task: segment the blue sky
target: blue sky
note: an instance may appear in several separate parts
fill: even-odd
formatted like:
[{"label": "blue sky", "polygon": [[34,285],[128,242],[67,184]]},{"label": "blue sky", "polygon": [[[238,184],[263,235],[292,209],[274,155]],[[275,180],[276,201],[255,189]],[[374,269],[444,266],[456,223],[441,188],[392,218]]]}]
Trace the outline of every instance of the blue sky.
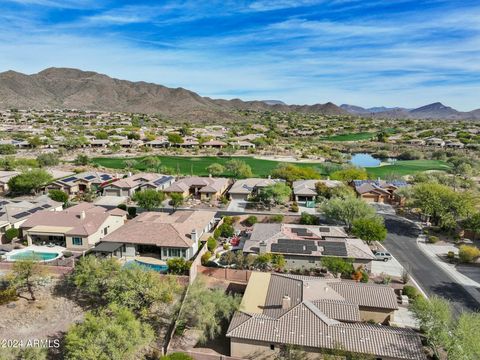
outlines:
[{"label": "blue sky", "polygon": [[366,106],[396,106],[415,107],[436,101],[464,110],[480,109],[480,2],[476,0],[449,1],[441,0],[321,0],[191,1],[4,0],[0,0],[0,71],[11,69],[27,73],[34,73],[51,66],[72,67],[99,72],[122,79],[153,82],[172,87],[183,87],[213,98],[276,99],[298,104],[324,103],[328,101]]}]

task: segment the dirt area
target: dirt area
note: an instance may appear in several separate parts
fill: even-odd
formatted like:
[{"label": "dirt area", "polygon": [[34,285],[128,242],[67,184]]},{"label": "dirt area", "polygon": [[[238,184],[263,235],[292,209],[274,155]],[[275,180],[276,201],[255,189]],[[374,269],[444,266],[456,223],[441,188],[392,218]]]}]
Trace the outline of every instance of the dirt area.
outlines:
[{"label": "dirt area", "polygon": [[67,330],[72,323],[83,320],[84,311],[74,301],[63,295],[62,289],[58,286],[62,281],[58,278],[52,278],[48,284],[38,289],[36,293],[37,301],[31,301],[21,298],[14,302],[0,306],[0,339],[10,339],[20,340],[53,338],[58,334]]}]

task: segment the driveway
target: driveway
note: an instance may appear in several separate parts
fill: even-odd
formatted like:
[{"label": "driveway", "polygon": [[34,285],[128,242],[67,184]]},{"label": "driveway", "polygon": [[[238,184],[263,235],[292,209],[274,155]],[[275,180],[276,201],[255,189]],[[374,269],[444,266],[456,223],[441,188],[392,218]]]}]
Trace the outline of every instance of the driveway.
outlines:
[{"label": "driveway", "polygon": [[394,208],[392,205],[381,203],[370,203],[371,206],[374,207],[374,208],[378,214],[382,214],[395,215],[396,213]]},{"label": "driveway", "polygon": [[423,253],[418,246],[416,240],[420,232],[416,225],[400,217],[391,215],[384,215],[385,219],[385,224],[388,230],[387,240],[383,244],[411,275],[428,295],[437,295],[445,298],[451,301],[454,311],[457,315],[464,311],[476,311],[480,309],[480,305],[461,285],[456,282],[439,266],[428,256]]},{"label": "driveway", "polygon": [[371,265],[371,270],[372,274],[379,275],[383,273],[392,276],[396,276],[401,277],[403,273],[404,270],[401,264],[394,258],[392,258],[392,259],[386,262],[382,261],[373,261]]},{"label": "driveway", "polygon": [[248,202],[244,200],[232,199],[227,209],[227,211],[236,212],[245,212],[246,207],[248,203]]}]

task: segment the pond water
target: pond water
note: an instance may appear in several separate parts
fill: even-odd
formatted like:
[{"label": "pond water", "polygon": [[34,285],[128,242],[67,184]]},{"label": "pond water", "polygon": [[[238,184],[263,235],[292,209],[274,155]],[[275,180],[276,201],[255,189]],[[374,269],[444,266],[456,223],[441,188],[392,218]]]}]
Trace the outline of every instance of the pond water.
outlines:
[{"label": "pond water", "polygon": [[355,166],[362,167],[375,167],[380,165],[381,164],[381,160],[374,157],[370,154],[366,153],[359,153],[353,155],[350,161],[351,164]]}]

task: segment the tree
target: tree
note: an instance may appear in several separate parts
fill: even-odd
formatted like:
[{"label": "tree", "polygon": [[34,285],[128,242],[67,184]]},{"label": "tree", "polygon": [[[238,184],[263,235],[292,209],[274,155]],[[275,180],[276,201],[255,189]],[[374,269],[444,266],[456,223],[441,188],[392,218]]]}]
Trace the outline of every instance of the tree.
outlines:
[{"label": "tree", "polygon": [[178,193],[171,193],[170,198],[171,198],[170,203],[172,206],[174,210],[181,206],[184,202],[184,198],[182,194]]},{"label": "tree", "polygon": [[301,215],[300,220],[300,224],[307,225],[318,225],[319,223],[319,219],[316,215],[307,213],[308,212],[302,212]]},{"label": "tree", "polygon": [[16,154],[17,150],[15,146],[11,144],[0,144],[0,154],[3,155],[12,155]]},{"label": "tree", "polygon": [[214,251],[217,247],[218,246],[217,241],[214,237],[209,237],[207,241],[207,247],[210,252],[214,252]]},{"label": "tree", "polygon": [[49,173],[42,169],[32,169],[24,172],[11,178],[8,182],[8,186],[11,192],[15,194],[26,194],[37,193],[39,189],[45,186],[52,181],[52,177]]},{"label": "tree", "polygon": [[82,323],[73,325],[65,336],[65,344],[66,358],[72,360],[122,360],[135,359],[138,353],[154,340],[154,334],[152,328],[136,319],[134,314],[129,309],[113,304],[97,313],[89,312],[86,314],[85,319]]},{"label": "tree", "polygon": [[345,276],[349,276],[353,273],[354,269],[353,262],[350,258],[346,260],[341,258],[328,256],[321,257],[321,265],[330,271],[330,272],[335,274],[340,273]]},{"label": "tree", "polygon": [[45,270],[35,259],[27,259],[14,262],[12,269],[12,276],[10,279],[11,286],[16,289],[18,297],[22,293],[26,291],[30,294],[30,300],[34,301],[36,300],[35,293],[36,288],[39,280],[45,276]]},{"label": "tree", "polygon": [[442,229],[453,229],[456,225],[458,220],[461,220],[473,212],[474,206],[474,202],[476,198],[471,192],[456,192],[448,186],[432,182],[427,183],[420,183],[413,186],[411,196],[410,205],[420,209],[424,215],[430,217],[430,221],[435,225],[439,225]]},{"label": "tree", "polygon": [[39,163],[40,167],[44,167],[55,166],[59,164],[60,160],[57,154],[53,153],[45,153],[37,156],[37,162]]},{"label": "tree", "polygon": [[218,226],[217,228],[214,232],[214,236],[217,240],[220,237],[228,238],[233,236],[235,232],[234,227],[230,224],[225,222]]},{"label": "tree", "polygon": [[244,222],[246,226],[250,227],[257,223],[258,222],[258,218],[254,215],[251,215],[247,217]]},{"label": "tree", "polygon": [[480,344],[478,330],[480,327],[480,314],[476,313],[468,313],[464,312],[460,316],[451,334],[451,339],[448,348],[448,360],[469,360],[480,359]]},{"label": "tree", "polygon": [[234,311],[238,309],[240,302],[240,297],[236,296],[227,295],[223,289],[208,289],[204,281],[199,275],[194,283],[190,286],[188,294],[185,300],[184,305],[179,315],[179,325],[186,326],[201,331],[200,342],[204,342],[209,339],[213,339],[221,333],[223,322],[230,319]]},{"label": "tree", "polygon": [[83,154],[78,154],[74,161],[75,166],[76,165],[79,165],[84,166],[89,164],[90,163],[90,159],[87,155]]},{"label": "tree", "polygon": [[169,134],[168,135],[168,141],[173,144],[180,144],[184,142],[184,140],[180,134],[175,133],[171,133]]},{"label": "tree", "polygon": [[141,160],[141,164],[147,169],[151,169],[155,171],[157,171],[159,168],[161,164],[161,160],[157,157],[153,156],[149,156],[147,157],[146,157]]},{"label": "tree", "polygon": [[315,179],[319,179],[321,178],[320,174],[314,168],[310,167],[301,167],[291,164],[280,164],[276,169],[272,171],[272,177],[275,178],[283,179],[290,183],[297,180]]},{"label": "tree", "polygon": [[449,330],[451,329],[453,320],[451,307],[448,301],[436,296],[432,296],[429,300],[420,297],[415,300],[412,305],[411,308],[413,315],[419,322],[420,328],[424,333],[429,344],[438,359],[438,353],[439,349],[446,346],[449,342]]},{"label": "tree", "polygon": [[213,163],[207,167],[207,171],[210,172],[208,173],[214,176],[218,176],[224,173],[225,171],[225,167],[222,165],[218,163]]},{"label": "tree", "polygon": [[272,254],[271,257],[270,262],[273,268],[277,271],[282,271],[286,264],[286,261],[283,255],[284,254]]},{"label": "tree", "polygon": [[371,217],[358,218],[353,221],[352,232],[355,236],[363,240],[370,245],[372,242],[377,241],[381,242],[385,240],[387,235],[387,230],[384,224],[383,218],[379,216],[375,216]]},{"label": "tree", "polygon": [[67,193],[61,190],[55,189],[51,189],[53,190],[49,190],[48,195],[51,199],[58,202],[65,203],[68,201],[69,197]]},{"label": "tree", "polygon": [[226,164],[226,169],[231,172],[234,178],[245,178],[252,177],[253,175],[252,171],[250,166],[243,161],[242,160],[232,159],[233,160],[229,160]]},{"label": "tree", "polygon": [[473,240],[475,240],[476,236],[480,231],[480,212],[476,212],[463,221],[463,227],[467,230],[469,230],[473,232],[473,236],[474,236]]},{"label": "tree", "polygon": [[290,187],[286,184],[282,182],[280,182],[270,185],[269,185],[262,189],[258,195],[259,199],[264,203],[269,204],[272,202],[275,204],[281,204],[287,202],[290,198],[292,191]]},{"label": "tree", "polygon": [[190,270],[191,263],[183,258],[179,257],[175,258],[169,258],[167,261],[168,269],[169,273],[173,274],[180,275],[188,274],[189,268]]},{"label": "tree", "polygon": [[20,233],[19,229],[13,227],[8,229],[5,232],[5,236],[7,241],[10,242],[14,239],[18,237]]},{"label": "tree", "polygon": [[165,196],[163,192],[158,191],[154,189],[145,189],[140,191],[135,192],[133,196],[132,195],[132,200],[136,202],[139,206],[149,211],[153,210],[160,207],[165,199]]},{"label": "tree", "polygon": [[333,180],[339,180],[343,181],[350,182],[354,180],[364,180],[368,179],[368,174],[365,169],[361,168],[354,167],[350,167],[348,168],[336,171],[330,174],[330,178]]},{"label": "tree", "polygon": [[344,199],[340,198],[334,198],[330,200],[323,204],[322,209],[327,217],[327,218],[338,221],[343,222],[350,231],[354,220],[360,218],[372,217],[376,214],[374,208],[370,206],[365,202],[361,199],[354,197],[348,197]]}]

